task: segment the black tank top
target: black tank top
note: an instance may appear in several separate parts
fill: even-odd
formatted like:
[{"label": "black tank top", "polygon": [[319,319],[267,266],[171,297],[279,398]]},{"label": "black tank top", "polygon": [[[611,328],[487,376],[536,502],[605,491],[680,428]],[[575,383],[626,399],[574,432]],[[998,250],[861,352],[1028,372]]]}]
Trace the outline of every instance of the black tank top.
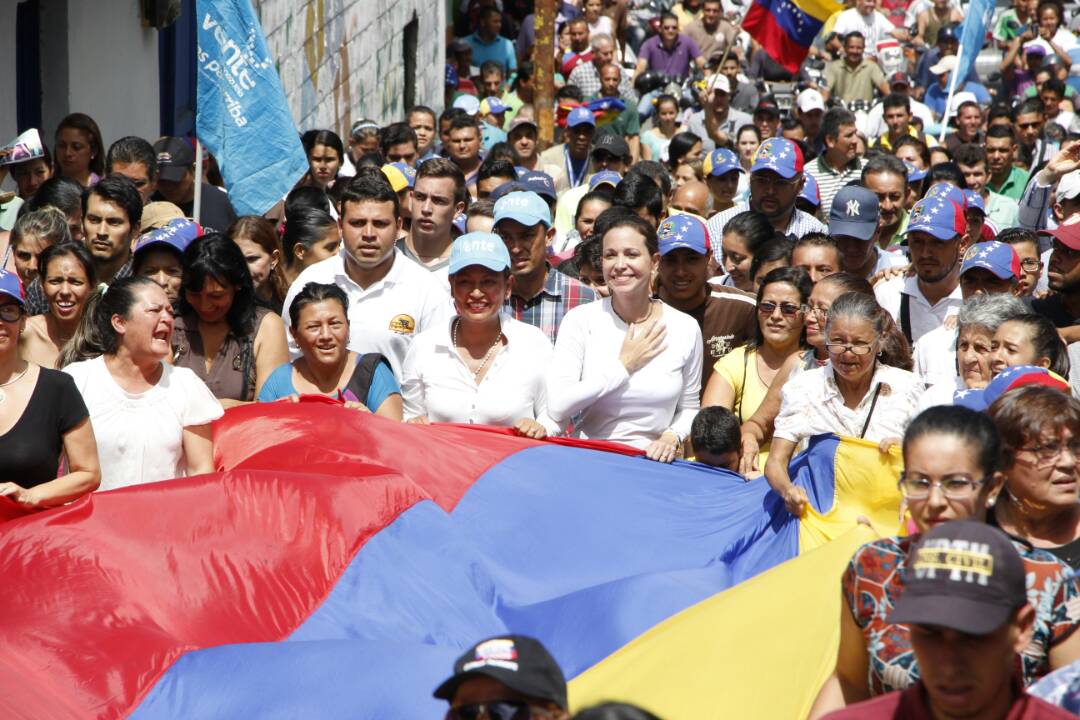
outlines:
[{"label": "black tank top", "polygon": [[39,370],[39,376],[26,408],[12,429],[0,437],[0,482],[11,482],[29,488],[56,479],[64,435],[88,416],[87,408],[71,376],[59,371],[44,368]]}]

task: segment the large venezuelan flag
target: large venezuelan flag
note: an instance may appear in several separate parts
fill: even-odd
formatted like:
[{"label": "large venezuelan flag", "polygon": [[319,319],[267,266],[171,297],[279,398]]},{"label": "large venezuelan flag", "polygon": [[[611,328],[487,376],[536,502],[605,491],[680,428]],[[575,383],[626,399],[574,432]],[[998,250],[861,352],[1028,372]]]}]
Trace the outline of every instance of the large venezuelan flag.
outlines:
[{"label": "large venezuelan flag", "polygon": [[96,494],[69,506],[0,523],[0,578],[5,596],[0,621],[0,718],[420,718],[441,716],[445,706],[429,697],[462,649],[481,637],[510,631],[537,636],[550,648],[568,675],[575,704],[617,697],[641,703],[666,718],[795,717],[804,712],[835,658],[840,573],[855,546],[872,534],[852,519],[862,515],[884,534],[897,529],[896,458],[860,441],[823,437],[793,463],[793,477],[809,491],[815,510],[800,522],[790,517],[762,479],[746,483],[732,474],[685,462],[666,467],[614,446],[573,442],[541,443],[479,428],[404,425],[328,405],[274,404],[231,409],[215,431],[220,473]]},{"label": "large venezuelan flag", "polygon": [[833,13],[843,10],[843,4],[834,0],[754,0],[741,25],[762,47],[770,57],[793,73],[797,73],[814,39],[824,23]]}]

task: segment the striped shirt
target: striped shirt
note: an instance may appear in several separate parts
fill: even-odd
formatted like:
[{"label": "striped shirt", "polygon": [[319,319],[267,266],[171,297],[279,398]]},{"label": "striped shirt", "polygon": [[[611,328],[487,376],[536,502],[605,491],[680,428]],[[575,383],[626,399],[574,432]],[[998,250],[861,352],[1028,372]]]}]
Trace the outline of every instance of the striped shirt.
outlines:
[{"label": "striped shirt", "polygon": [[[706,222],[712,245],[714,257],[718,263],[722,263],[723,256],[722,245],[722,239],[725,226],[734,216],[751,209],[748,202],[738,203],[730,208],[714,215]],[[793,213],[788,225],[784,232],[786,236],[798,239],[811,232],[829,233],[827,227],[814,216],[796,208]]]},{"label": "striped shirt", "polygon": [[548,273],[543,289],[534,297],[527,300],[513,293],[503,306],[514,319],[538,327],[554,343],[563,319],[569,310],[597,299],[596,293],[586,285],[548,266]]},{"label": "striped shirt", "polygon": [[805,171],[817,181],[820,195],[822,211],[826,213],[830,210],[833,198],[841,188],[853,180],[861,179],[861,172],[865,162],[862,158],[856,158],[846,165],[842,171],[838,172],[827,163],[822,154]]}]

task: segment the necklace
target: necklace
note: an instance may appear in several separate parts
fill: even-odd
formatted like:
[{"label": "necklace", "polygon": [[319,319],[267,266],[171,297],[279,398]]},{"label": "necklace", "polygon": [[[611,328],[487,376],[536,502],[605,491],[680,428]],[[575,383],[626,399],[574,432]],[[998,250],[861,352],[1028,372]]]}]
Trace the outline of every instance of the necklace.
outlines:
[{"label": "necklace", "polygon": [[[29,371],[30,367],[29,362],[23,371],[13,378],[4,383],[0,383],[0,388],[11,385],[20,380]],[[0,390],[0,404],[3,404],[6,399],[6,393],[1,389]]]},{"label": "necklace", "polygon": [[625,318],[615,309],[614,304],[612,306],[612,311],[627,325],[635,324],[636,325],[640,325],[646,322],[650,319],[653,312],[654,303],[650,300],[649,308],[645,316],[641,319],[633,322],[629,321]]},{"label": "necklace", "polygon": [[[484,357],[480,365],[473,373],[475,383],[479,385],[479,377],[481,373],[493,357],[500,345],[502,338],[501,329],[496,337],[494,342]],[[458,339],[457,332],[462,320],[457,318],[452,327],[452,342],[456,349],[458,346]]]}]

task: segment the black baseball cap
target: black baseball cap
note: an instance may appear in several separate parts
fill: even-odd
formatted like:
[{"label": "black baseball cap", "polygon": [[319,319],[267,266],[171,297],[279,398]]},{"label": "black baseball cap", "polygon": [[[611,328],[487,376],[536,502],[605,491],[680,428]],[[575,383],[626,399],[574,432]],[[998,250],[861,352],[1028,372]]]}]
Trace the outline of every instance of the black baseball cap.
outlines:
[{"label": "black baseball cap", "polygon": [[754,114],[761,112],[767,112],[771,114],[779,116],[780,114],[780,109],[774,98],[770,95],[766,95],[758,102],[754,109]]},{"label": "black baseball cap", "polygon": [[160,178],[168,181],[177,182],[182,180],[186,170],[195,164],[194,150],[190,143],[179,137],[163,137],[154,144],[154,150],[156,155]]},{"label": "black baseball cap", "polygon": [[470,678],[484,676],[494,679],[516,692],[531,699],[552,702],[562,709],[568,708],[566,681],[561,669],[549,652],[538,640],[522,635],[503,635],[483,640],[472,647],[456,660],[453,675],[441,684],[433,693],[435,698],[451,701],[459,686]]},{"label": "black baseball cap", "polygon": [[591,153],[600,150],[606,151],[619,158],[629,158],[631,154],[628,144],[622,136],[611,132],[600,132],[594,139]]},{"label": "black baseball cap", "polygon": [[903,593],[888,617],[889,623],[942,626],[972,635],[987,635],[1001,627],[1015,610],[1027,601],[1024,565],[1013,543],[1003,532],[982,522],[958,520],[942,524],[925,533],[912,549],[905,572]]}]

